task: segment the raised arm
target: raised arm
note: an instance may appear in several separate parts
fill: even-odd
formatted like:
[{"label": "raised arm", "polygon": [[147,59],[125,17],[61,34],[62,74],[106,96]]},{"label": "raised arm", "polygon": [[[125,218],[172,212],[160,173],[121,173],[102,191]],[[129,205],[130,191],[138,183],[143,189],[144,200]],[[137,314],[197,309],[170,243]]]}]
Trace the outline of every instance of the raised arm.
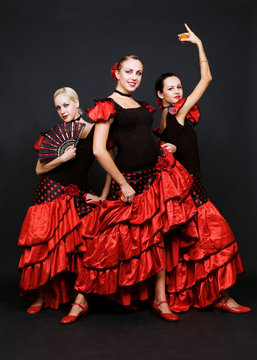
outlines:
[{"label": "raised arm", "polygon": [[[181,117],[185,116],[192,107],[197,103],[204,93],[212,79],[209,64],[204,49],[202,42],[190,29],[186,23],[185,25],[187,31],[186,35],[189,37],[184,37],[179,41],[184,42],[190,42],[196,45],[198,49],[199,55],[200,72],[201,78],[197,85],[192,92],[188,97],[183,107],[181,108],[176,117]],[[181,34],[177,35],[181,37]]]},{"label": "raised arm", "polygon": [[108,121],[104,122],[100,122],[95,125],[94,139],[93,144],[93,152],[97,160],[107,173],[119,184],[123,197],[123,202],[132,202],[135,196],[135,192],[131,186],[128,183],[115,164],[110,154],[107,150],[106,146],[110,128],[113,118]]}]

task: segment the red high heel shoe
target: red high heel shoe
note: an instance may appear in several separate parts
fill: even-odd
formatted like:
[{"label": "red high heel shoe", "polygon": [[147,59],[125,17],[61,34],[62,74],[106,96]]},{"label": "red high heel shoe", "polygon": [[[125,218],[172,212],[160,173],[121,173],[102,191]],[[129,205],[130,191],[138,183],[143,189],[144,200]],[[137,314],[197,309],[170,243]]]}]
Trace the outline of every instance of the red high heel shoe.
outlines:
[{"label": "red high heel shoe", "polygon": [[178,321],[179,319],[177,315],[173,313],[163,313],[159,310],[158,306],[159,306],[164,303],[167,303],[168,305],[167,301],[161,301],[161,302],[157,304],[154,302],[152,303],[152,307],[154,311],[157,315],[161,317],[165,320],[170,321]]},{"label": "red high heel shoe", "polygon": [[76,305],[80,307],[82,309],[80,313],[77,315],[67,315],[60,320],[61,324],[70,324],[75,322],[80,318],[86,315],[88,311],[89,305],[88,307],[88,302],[84,307],[80,304],[75,302],[71,305]]},{"label": "red high heel shoe", "polygon": [[228,298],[227,298],[219,300],[215,305],[214,303],[213,308],[216,310],[223,311],[221,310],[233,313],[247,313],[251,311],[251,308],[249,307],[240,305],[236,306],[231,305],[227,304]]}]

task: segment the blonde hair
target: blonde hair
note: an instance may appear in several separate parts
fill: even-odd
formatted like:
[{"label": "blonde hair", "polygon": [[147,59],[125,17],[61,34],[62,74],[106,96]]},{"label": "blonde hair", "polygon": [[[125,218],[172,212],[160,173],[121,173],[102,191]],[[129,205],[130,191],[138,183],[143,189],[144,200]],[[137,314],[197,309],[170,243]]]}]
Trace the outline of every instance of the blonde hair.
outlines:
[{"label": "blonde hair", "polygon": [[[53,94],[54,100],[58,95],[62,94],[66,94],[72,101],[80,100],[79,99],[77,92],[73,89],[69,87],[62,87],[55,91],[54,96]],[[79,114],[82,114],[83,112],[79,107],[78,110]]]}]

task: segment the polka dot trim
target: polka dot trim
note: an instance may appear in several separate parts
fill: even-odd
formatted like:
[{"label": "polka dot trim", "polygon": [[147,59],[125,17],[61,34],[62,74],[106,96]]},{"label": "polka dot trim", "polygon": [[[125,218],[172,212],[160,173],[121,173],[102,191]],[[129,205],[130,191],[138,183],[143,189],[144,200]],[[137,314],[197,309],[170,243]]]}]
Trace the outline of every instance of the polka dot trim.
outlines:
[{"label": "polka dot trim", "polygon": [[51,201],[57,198],[62,194],[64,190],[64,186],[58,183],[53,183],[53,180],[49,180],[45,177],[42,177],[40,181],[34,194],[33,204],[40,204],[42,203]]},{"label": "polka dot trim", "polygon": [[203,185],[201,180],[200,173],[195,173],[190,175],[192,176],[194,181],[192,186],[190,194],[192,197],[196,206],[199,207],[208,201],[208,197],[205,189]]},{"label": "polka dot trim", "polygon": [[[152,184],[156,176],[156,172],[155,168],[150,168],[140,171],[133,172],[127,173],[123,173],[123,175],[131,187],[135,190],[136,194],[139,194],[149,189],[149,188]],[[113,180],[112,180],[109,194],[108,199],[111,200],[116,200],[120,198],[121,194],[120,188],[118,184]]]}]

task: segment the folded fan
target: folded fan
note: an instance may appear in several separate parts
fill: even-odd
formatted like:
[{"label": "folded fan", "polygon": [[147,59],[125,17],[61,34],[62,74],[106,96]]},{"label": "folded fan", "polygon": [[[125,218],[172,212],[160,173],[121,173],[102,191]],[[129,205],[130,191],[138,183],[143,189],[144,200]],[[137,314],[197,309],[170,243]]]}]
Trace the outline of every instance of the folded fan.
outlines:
[{"label": "folded fan", "polygon": [[80,122],[71,121],[71,122],[59,124],[55,127],[44,133],[44,137],[40,144],[39,151],[39,159],[41,163],[48,162],[60,156],[66,151],[73,146],[76,146],[81,136],[86,125]]}]

